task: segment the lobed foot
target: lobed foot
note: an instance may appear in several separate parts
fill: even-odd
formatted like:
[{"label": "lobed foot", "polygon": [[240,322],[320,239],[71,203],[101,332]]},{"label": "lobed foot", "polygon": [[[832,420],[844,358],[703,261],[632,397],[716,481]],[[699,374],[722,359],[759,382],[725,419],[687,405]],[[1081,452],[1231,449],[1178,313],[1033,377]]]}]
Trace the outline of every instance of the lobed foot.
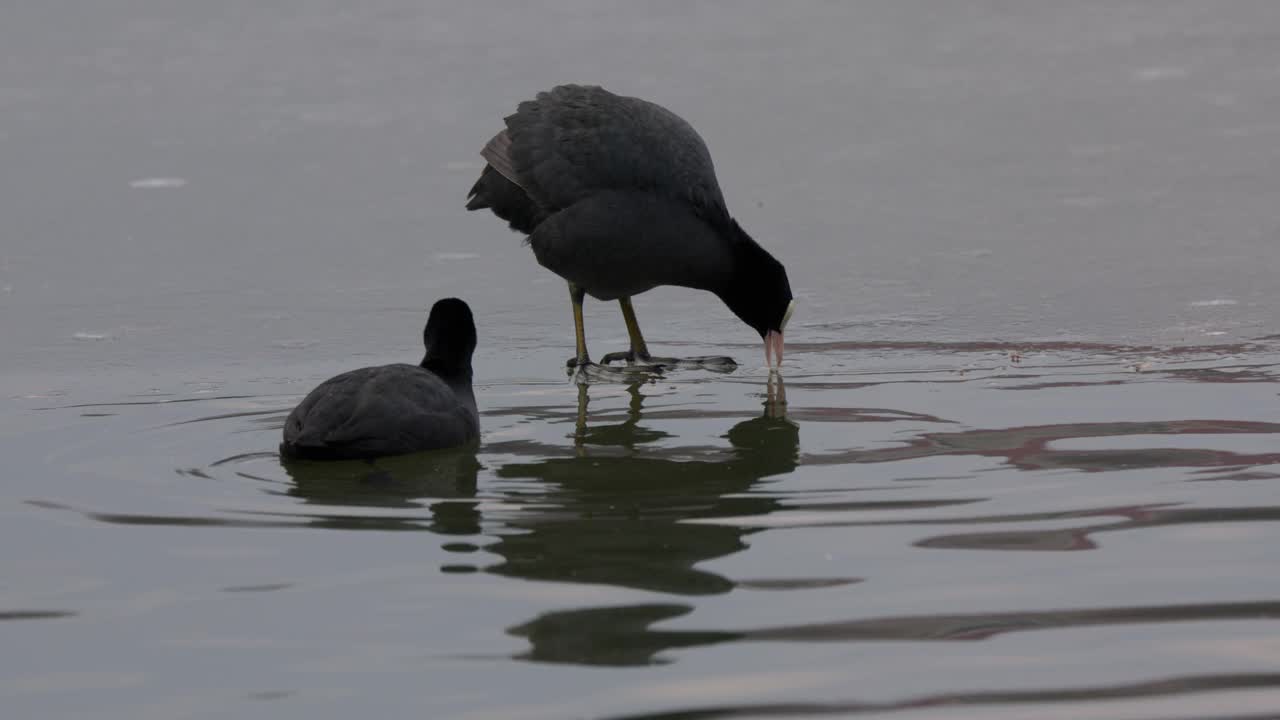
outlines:
[{"label": "lobed foot", "polygon": [[625,361],[629,367],[647,367],[661,370],[677,368],[686,369],[704,369],[714,372],[726,373],[731,372],[737,367],[737,363],[731,358],[726,356],[701,356],[686,358],[654,357],[644,354],[639,356],[633,351],[607,353],[602,359],[602,364],[607,365],[616,361]]},{"label": "lobed foot", "polygon": [[625,383],[633,383],[661,376],[662,366],[654,365],[631,365],[620,367],[610,367],[589,361],[581,362],[576,358],[570,358],[566,364],[569,376],[575,384],[582,385],[598,382]]},{"label": "lobed foot", "polygon": [[673,363],[673,367],[697,369],[702,369],[719,373],[731,373],[739,366],[733,358],[726,356],[694,356],[696,357],[670,359]]},{"label": "lobed foot", "polygon": [[624,362],[629,366],[641,366],[659,368],[674,364],[675,360],[671,358],[655,358],[645,354],[640,354],[630,351],[610,352],[601,359],[601,365],[607,365],[619,361]]}]

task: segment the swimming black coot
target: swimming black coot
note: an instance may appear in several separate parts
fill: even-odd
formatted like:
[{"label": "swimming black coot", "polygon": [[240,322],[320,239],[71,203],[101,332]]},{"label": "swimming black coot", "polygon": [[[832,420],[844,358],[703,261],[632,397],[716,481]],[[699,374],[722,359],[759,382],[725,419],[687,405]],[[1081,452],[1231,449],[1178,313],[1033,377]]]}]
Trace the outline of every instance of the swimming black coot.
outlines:
[{"label": "swimming black coot", "polygon": [[468,210],[487,208],[527,236],[538,262],[568,281],[574,313],[577,353],[568,364],[581,368],[591,365],[585,343],[581,304],[585,295],[619,301],[630,339],[630,352],[607,354],[602,361],[662,362],[649,356],[629,298],[659,285],[675,285],[711,291],[763,338],[767,365],[781,364],[783,332],[795,304],[784,267],[740,227],[726,209],[709,153],[702,139],[688,123],[663,107],[640,99],[616,95],[596,86],[562,85],[519,104],[516,113],[505,118],[505,127],[481,151],[487,163],[469,195]]},{"label": "swimming black coot", "polygon": [[478,413],[472,386],[471,360],[476,343],[476,331],[471,310],[464,301],[448,297],[433,304],[423,335],[426,353],[420,365],[394,364],[353,370],[327,380],[309,393],[289,415],[284,426],[280,454],[290,458],[329,459],[369,458],[458,446],[474,441],[479,436]]}]

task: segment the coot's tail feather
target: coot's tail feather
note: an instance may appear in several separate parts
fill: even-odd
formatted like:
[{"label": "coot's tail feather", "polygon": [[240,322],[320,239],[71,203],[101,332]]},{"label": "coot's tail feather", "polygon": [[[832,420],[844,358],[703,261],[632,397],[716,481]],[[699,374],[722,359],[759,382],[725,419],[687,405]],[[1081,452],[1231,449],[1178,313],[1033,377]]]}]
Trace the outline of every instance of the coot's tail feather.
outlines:
[{"label": "coot's tail feather", "polygon": [[472,211],[491,207],[489,199],[489,190],[487,183],[488,176],[492,174],[491,168],[486,165],[479,178],[469,191],[466,207],[467,211]]},{"label": "coot's tail feather", "polygon": [[533,202],[522,188],[509,180],[491,165],[486,165],[479,178],[469,193],[469,199],[466,206],[468,210],[491,209],[495,215],[508,222],[512,229],[527,235],[532,233],[537,226],[546,218],[546,213]]}]

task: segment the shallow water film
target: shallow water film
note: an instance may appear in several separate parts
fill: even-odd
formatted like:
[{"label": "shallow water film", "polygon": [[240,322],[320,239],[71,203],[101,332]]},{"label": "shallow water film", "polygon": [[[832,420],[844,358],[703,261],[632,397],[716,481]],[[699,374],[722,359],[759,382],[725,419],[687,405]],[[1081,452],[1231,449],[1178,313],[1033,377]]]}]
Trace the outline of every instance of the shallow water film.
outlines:
[{"label": "shallow water film", "polygon": [[[6,718],[417,717],[479,719],[794,717],[993,718],[1266,718],[1280,714],[1280,294],[1280,6],[1270,2],[447,4],[400,2],[161,3],[119,0],[89,4],[25,3],[0,11],[0,540],[0,705]],[[573,340],[568,292],[497,219],[462,208],[484,143],[519,99],[562,81],[593,82],[676,109],[707,138],[731,211],[788,269],[798,304],[780,377],[767,373],[759,339],[709,294],[662,288],[635,300],[654,354],[735,356],[733,372],[681,369],[576,387],[564,375]],[[275,451],[285,414],[319,381],[352,367],[417,360],[427,308],[445,295],[466,298],[477,315],[476,389],[483,433],[479,448],[359,462],[283,462]],[[624,349],[627,336],[616,304],[587,301],[586,330],[593,355]]]}]

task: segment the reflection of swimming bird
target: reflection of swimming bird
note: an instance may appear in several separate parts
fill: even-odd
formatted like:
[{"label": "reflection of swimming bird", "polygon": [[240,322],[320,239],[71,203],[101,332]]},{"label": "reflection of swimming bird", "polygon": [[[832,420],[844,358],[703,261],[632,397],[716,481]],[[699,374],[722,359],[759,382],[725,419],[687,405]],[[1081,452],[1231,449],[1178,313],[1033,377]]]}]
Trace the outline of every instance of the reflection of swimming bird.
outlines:
[{"label": "reflection of swimming bird", "polygon": [[364,368],[343,373],[321,384],[303,399],[286,420],[280,452],[287,457],[320,459],[367,458],[459,446],[475,440],[479,435],[478,414],[472,387],[471,359],[476,343],[476,331],[471,311],[464,301],[451,298],[438,301],[432,308],[423,336],[426,352],[420,365],[396,364]]},{"label": "reflection of swimming bird", "polygon": [[[307,516],[296,514],[292,517],[310,517],[310,526],[337,529],[398,531],[426,529],[439,535],[473,535],[480,532],[481,516],[476,499],[478,473],[481,467],[472,448],[459,449],[362,461],[317,463],[284,461],[283,466],[293,484],[287,491],[288,495],[324,508],[320,513]],[[339,507],[368,507],[411,510],[427,507],[429,514],[414,512],[390,514],[345,513]]]},{"label": "reflection of swimming bird", "polygon": [[310,504],[329,506],[362,506],[396,508],[421,507],[420,500],[459,499],[473,498],[477,490],[478,473],[481,467],[474,451],[468,447],[435,452],[357,461],[320,463],[287,461],[282,464],[293,485],[286,493]]},{"label": "reflection of swimming bird", "polygon": [[[539,263],[568,280],[575,322],[576,356],[568,364],[585,371],[592,366],[587,352],[582,317],[583,295],[619,301],[630,340],[630,351],[605,355],[605,364],[620,358],[633,363],[674,364],[677,360],[650,357],[629,298],[660,285],[675,285],[711,291],[764,339],[767,364],[781,363],[784,330],[794,305],[785,268],[742,229],[726,209],[708,149],[688,122],[658,105],[635,98],[615,95],[598,87],[562,85],[519,104],[517,112],[505,118],[506,129],[498,133],[481,152],[488,163],[470,192],[468,210],[487,208],[526,235]],[[731,364],[730,358],[700,358],[691,362]]]}]

